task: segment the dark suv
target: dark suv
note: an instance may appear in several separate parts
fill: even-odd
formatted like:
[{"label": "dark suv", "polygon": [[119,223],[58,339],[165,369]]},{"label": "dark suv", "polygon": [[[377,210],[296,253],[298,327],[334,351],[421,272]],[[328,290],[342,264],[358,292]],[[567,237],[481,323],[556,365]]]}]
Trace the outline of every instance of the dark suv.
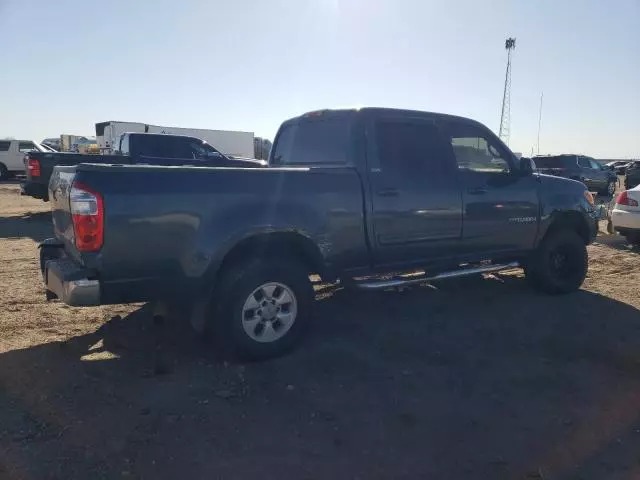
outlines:
[{"label": "dark suv", "polygon": [[616,174],[612,171],[606,168],[592,158],[585,156],[570,154],[546,156],[537,156],[533,158],[537,170],[541,173],[564,177],[580,181],[586,185],[589,190],[612,196],[615,191],[618,179]]},{"label": "dark suv", "polygon": [[640,161],[634,161],[627,164],[626,169],[625,185],[625,189],[630,189],[640,184]]}]

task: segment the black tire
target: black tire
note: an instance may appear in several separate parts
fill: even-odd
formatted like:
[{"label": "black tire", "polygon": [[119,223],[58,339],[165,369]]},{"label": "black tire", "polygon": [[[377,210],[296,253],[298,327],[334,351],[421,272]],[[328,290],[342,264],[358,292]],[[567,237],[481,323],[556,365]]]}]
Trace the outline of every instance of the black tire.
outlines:
[{"label": "black tire", "polygon": [[525,269],[526,276],[535,289],[550,294],[563,294],[573,292],[579,289],[587,275],[588,267],[588,256],[585,243],[581,236],[573,230],[562,229],[549,232],[529,260]]},{"label": "black tire", "polygon": [[640,234],[638,233],[634,233],[630,234],[624,235],[628,243],[634,246],[640,246]]},{"label": "black tire", "polygon": [[7,168],[4,164],[0,163],[0,181],[5,181],[9,179],[11,177]]},{"label": "black tire", "polygon": [[614,194],[617,186],[617,182],[615,181],[610,181],[604,191],[602,192],[601,193],[609,197],[613,197]]},{"label": "black tire", "polygon": [[[232,267],[224,274],[213,298],[207,323],[207,332],[219,352],[225,357],[243,360],[262,360],[280,356],[292,350],[300,340],[309,322],[314,294],[307,270],[301,263],[283,257],[268,258],[256,258]],[[261,319],[254,327],[250,326],[257,316],[256,312],[248,321],[244,319],[248,311],[245,307],[250,298],[264,300],[260,293],[251,294],[261,286],[275,283],[283,285],[293,297],[293,302],[286,307],[289,311],[295,305],[295,314],[289,328],[277,318],[265,319],[258,315]],[[251,337],[247,330],[252,331],[254,336],[258,337],[268,329],[282,336],[271,341],[259,341]],[[278,297],[278,286],[273,292],[273,298]],[[278,332],[278,328],[285,328],[284,333]],[[264,317],[270,317],[265,312]]]}]

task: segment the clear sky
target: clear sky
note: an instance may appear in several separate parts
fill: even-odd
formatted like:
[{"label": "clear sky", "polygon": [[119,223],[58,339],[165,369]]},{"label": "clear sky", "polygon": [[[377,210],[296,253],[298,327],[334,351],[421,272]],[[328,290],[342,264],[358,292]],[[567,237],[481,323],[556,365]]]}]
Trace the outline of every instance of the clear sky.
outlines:
[{"label": "clear sky", "polygon": [[504,42],[507,36],[517,37],[512,76],[511,149],[529,154],[536,143],[540,94],[544,92],[540,153],[580,152],[602,158],[640,156],[640,0],[437,0],[104,0],[0,0],[0,135],[39,140],[64,133],[93,135],[96,121],[119,120],[188,127],[253,131],[258,135],[272,138],[282,120],[313,109],[346,106],[387,106],[444,112],[472,117],[498,131],[506,57]]}]

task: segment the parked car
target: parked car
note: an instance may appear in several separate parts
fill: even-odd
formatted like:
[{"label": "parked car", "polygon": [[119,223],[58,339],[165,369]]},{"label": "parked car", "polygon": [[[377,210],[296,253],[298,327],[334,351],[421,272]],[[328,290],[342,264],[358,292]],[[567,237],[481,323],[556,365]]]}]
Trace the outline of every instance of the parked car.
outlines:
[{"label": "parked car", "polygon": [[581,182],[545,175],[534,175],[530,159],[519,160],[487,127],[466,118],[423,112],[368,108],[314,112],[283,122],[275,139],[267,168],[209,168],[86,164],[55,168],[50,185],[55,237],[41,244],[41,264],[48,298],[57,298],[70,305],[82,306],[159,300],[187,314],[196,330],[210,332],[224,353],[259,359],[281,354],[295,345],[308,323],[314,294],[309,274],[352,288],[379,289],[513,268],[524,267],[528,279],[537,289],[558,295],[579,289],[587,272],[587,246],[596,236],[598,215],[592,196]]},{"label": "parked car", "polygon": [[630,244],[640,245],[640,185],[624,191],[619,194],[616,199],[615,205],[611,213],[611,220],[614,230],[625,237]]},{"label": "parked car", "polygon": [[533,158],[537,169],[541,173],[564,177],[580,181],[586,185],[589,190],[610,196],[615,192],[618,180],[616,174],[603,166],[592,158],[584,156],[571,154],[563,155],[537,156]]},{"label": "parked car", "polygon": [[630,161],[624,160],[620,161],[616,161],[605,164],[606,167],[613,171],[618,175],[624,175],[626,170],[626,168]]},{"label": "parked car", "polygon": [[54,153],[58,151],[57,150],[50,146],[45,144],[40,144],[41,148],[42,146],[43,151],[50,152]]},{"label": "parked car", "polygon": [[0,140],[0,180],[5,180],[16,174],[24,174],[25,170],[24,157],[27,153],[35,151],[40,152],[45,152],[48,150],[37,143],[30,140]]},{"label": "parked car", "polygon": [[95,124],[95,128],[97,145],[101,153],[112,153],[116,150],[120,135],[124,133],[157,133],[187,136],[199,138],[211,144],[228,157],[252,158],[254,154],[254,136],[253,132],[185,128],[153,125],[137,122],[106,121]]},{"label": "parked car", "polygon": [[22,194],[48,201],[49,197],[48,188],[50,178],[55,166],[60,165],[73,165],[84,163],[152,164],[169,165],[192,165],[257,167],[266,165],[266,162],[247,159],[230,159],[224,156],[213,147],[198,138],[179,135],[128,133],[121,135],[118,152],[114,155],[101,155],[70,153],[32,152],[24,158],[27,172],[26,180],[21,184]]},{"label": "parked car", "polygon": [[627,164],[629,162],[622,160],[624,161],[614,161],[606,163],[604,166],[611,170],[615,170],[618,167],[620,167]]},{"label": "parked car", "polygon": [[625,175],[628,168],[633,166],[637,161],[631,160],[633,161],[627,161],[622,165],[615,167],[615,172],[619,175]]},{"label": "parked car", "polygon": [[635,187],[640,184],[640,161],[634,161],[627,164],[626,168],[624,185],[627,190]]},{"label": "parked car", "polygon": [[46,138],[42,140],[41,145],[46,146],[51,148],[55,151],[60,151],[61,149],[61,141],[60,137],[52,137],[50,138]]}]

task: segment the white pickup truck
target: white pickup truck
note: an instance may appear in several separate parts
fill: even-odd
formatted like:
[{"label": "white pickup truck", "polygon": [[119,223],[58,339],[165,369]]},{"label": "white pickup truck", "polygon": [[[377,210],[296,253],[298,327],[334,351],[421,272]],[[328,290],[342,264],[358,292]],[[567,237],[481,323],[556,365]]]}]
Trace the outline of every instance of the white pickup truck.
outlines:
[{"label": "white pickup truck", "polygon": [[30,140],[0,140],[0,180],[5,180],[16,174],[25,174],[25,169],[24,158],[25,154],[32,151],[47,152],[52,150]]}]

